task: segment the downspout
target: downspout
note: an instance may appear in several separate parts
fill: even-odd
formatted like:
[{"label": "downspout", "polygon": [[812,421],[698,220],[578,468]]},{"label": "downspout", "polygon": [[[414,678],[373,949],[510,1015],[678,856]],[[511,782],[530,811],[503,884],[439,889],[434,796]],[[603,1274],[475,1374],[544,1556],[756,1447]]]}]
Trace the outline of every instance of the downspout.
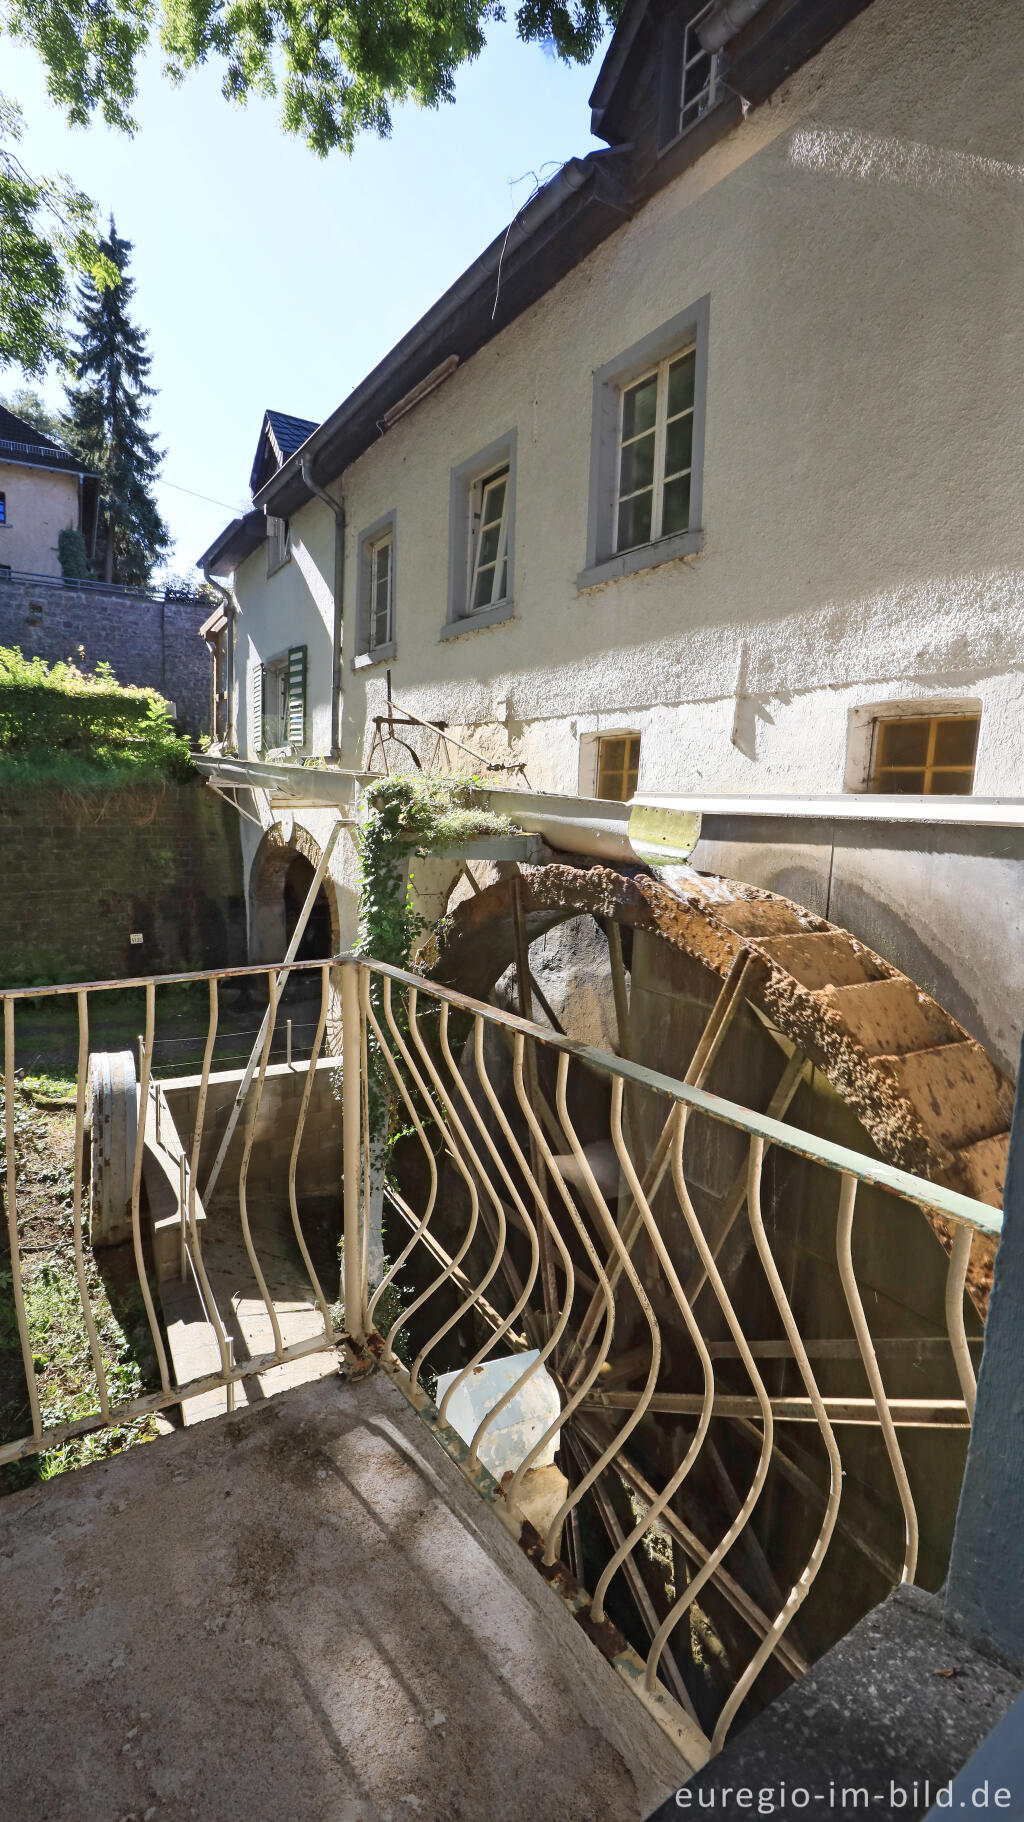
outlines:
[{"label": "downspout", "polygon": [[334,573],[334,615],[332,661],[330,759],[339,760],[341,753],[341,728],[342,658],[345,538],[345,514],[343,501],[337,501],[314,480],[310,458],[305,458],[300,465],[302,479],[311,492],[327,506],[334,516],[335,528]]},{"label": "downspout", "polygon": [[[233,591],[225,587],[214,578],[208,570],[204,569],[204,576],[207,583],[220,598],[223,603],[227,620],[225,682],[227,725],[225,735],[225,744],[230,751],[237,750],[234,679],[235,675],[235,635],[236,603]],[[211,646],[211,654],[214,676],[214,692],[216,698],[216,650]],[[216,739],[216,713],[213,731]]]}]

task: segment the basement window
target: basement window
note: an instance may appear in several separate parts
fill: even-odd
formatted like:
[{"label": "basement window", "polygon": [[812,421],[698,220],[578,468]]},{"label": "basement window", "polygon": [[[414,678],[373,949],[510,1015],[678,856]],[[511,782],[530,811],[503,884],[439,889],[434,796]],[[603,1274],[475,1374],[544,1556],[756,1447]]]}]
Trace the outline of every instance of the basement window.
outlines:
[{"label": "basement window", "polygon": [[966,795],[972,793],[980,722],[980,713],[952,715],[907,714],[896,717],[880,717],[875,721],[870,782],[870,790],[878,793],[924,795]]},{"label": "basement window", "polygon": [[639,733],[625,732],[597,737],[596,744],[596,769],[595,796],[600,799],[627,802],[636,794],[638,780],[641,740]]}]

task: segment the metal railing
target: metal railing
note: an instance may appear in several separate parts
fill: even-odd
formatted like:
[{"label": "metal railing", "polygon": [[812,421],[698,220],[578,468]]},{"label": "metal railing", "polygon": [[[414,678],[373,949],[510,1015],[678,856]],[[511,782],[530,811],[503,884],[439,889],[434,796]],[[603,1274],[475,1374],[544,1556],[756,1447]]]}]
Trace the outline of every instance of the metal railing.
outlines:
[{"label": "metal railing", "polygon": [[[317,1062],[325,1057],[331,1005],[330,964],[292,963],[290,974],[308,977],[319,989],[319,1013],[305,1059],[288,1056],[288,1002],[282,1015],[277,970],[251,967],[49,988],[30,987],[2,992],[3,1066],[3,1200],[7,1259],[0,1259],[0,1287],[7,1267],[10,1311],[24,1378],[24,1427],[0,1434],[0,1466],[171,1408],[223,1387],[232,1388],[273,1368],[334,1347],[342,1333],[337,1284],[316,1271],[303,1230],[296,1186]],[[231,1310],[220,1308],[204,1259],[203,1175],[220,1130],[211,1130],[208,1112],[224,982],[266,983],[270,1010],[252,1079],[241,1106],[239,1162],[220,1199],[220,1217],[241,1242],[269,1324],[272,1347],[246,1353]],[[56,1102],[74,1115],[65,1225],[53,1247],[54,1258],[70,1247],[83,1348],[89,1363],[74,1388],[76,1404],[91,1407],[68,1422],[60,1417],[68,1400],[65,1373],[50,1391],[46,1332],[32,1322],[33,1268],[25,1246],[47,1184],[61,1177],[61,1158],[47,1155],[47,1136],[23,1143],[18,1134],[26,1098],[20,1084],[19,1029],[31,1027],[25,1059],[38,1058],[47,1011],[51,1019],[47,1068],[74,1077],[74,1094]],[[272,1266],[261,1257],[250,1217],[252,1148],[274,1052],[285,1048],[287,1068],[301,1081],[282,1196],[286,1194],[297,1270],[304,1274],[310,1308],[319,1313],[314,1331],[289,1344],[272,1293]],[[87,1132],[94,1111],[90,1070],[90,1031],[98,1003],[119,995],[120,1014],[106,1013],[98,1048],[133,1051],[124,997],[141,994],[144,1028],[138,1051],[137,1115],[131,1119],[123,1182],[123,1227],[105,1235],[96,1172],[86,1170],[86,1142],[112,1168],[110,1133]],[[160,1303],[160,1239],[143,1185],[146,1156],[154,1157],[178,1195],[165,1243],[195,1295],[194,1317],[205,1326],[212,1345],[210,1371],[176,1375]],[[150,1384],[138,1394],[118,1401],[110,1386],[118,1377],[116,1357],[105,1357],[100,1338],[100,1312],[108,1307],[101,1260],[129,1240],[151,1350]],[[200,1052],[195,1123],[181,1139],[168,1106],[167,1091],[179,1088],[177,1075],[157,1082],[153,1072],[162,1000],[175,993],[174,1027],[181,1036],[180,992],[193,987],[206,1002],[195,1010],[195,1046]],[[34,1155],[44,1157],[43,1188],[32,1182]],[[74,1005],[74,1038],[63,1011]],[[53,1097],[39,1096],[44,1114]],[[76,1351],[65,1336],[64,1353]]]},{"label": "metal railing", "polygon": [[177,590],[118,583],[90,577],[84,578],[63,575],[21,571],[0,563],[0,582],[23,583],[42,588],[55,588],[73,592],[96,593],[125,599],[156,603],[191,601],[202,604],[206,598],[197,594],[188,594]]},{"label": "metal railing", "polygon": [[[594,1587],[589,1619],[600,1628],[620,1580],[634,1597],[648,1634],[641,1689],[663,1711],[671,1693],[696,1724],[685,1672],[672,1653],[685,1618],[712,1585],[756,1642],[714,1721],[709,1750],[716,1751],[769,1659],[798,1675],[808,1660],[787,1635],[822,1570],[840,1521],[845,1466],[839,1436],[876,1428],[891,1472],[903,1539],[892,1582],[915,1580],[921,1524],[901,1433],[968,1427],[977,1385],[965,1321],[964,1290],[973,1236],[999,1233],[999,1211],[703,1090],[738,1000],[739,970],[725,983],[684,1081],[674,1080],[383,965],[350,961],[343,967],[346,1182],[345,1297],[349,1333],[374,1347],[384,1366],[450,1447],[452,1402],[490,1359],[529,1349],[521,1372],[453,1451],[479,1483],[487,1436],[532,1379],[546,1371],[558,1390],[558,1413],[503,1482],[499,1497],[514,1519],[533,1467],[557,1441],[569,1486],[543,1537],[542,1564],[552,1570],[564,1538],[577,1574],[584,1560],[578,1521],[590,1495],[608,1531],[609,1553]],[[940,1213],[954,1233],[946,1274],[943,1335],[874,1338],[852,1251],[861,1195]],[[768,1150],[812,1168],[818,1246],[831,1246],[846,1313],[847,1334],[815,1335],[779,1268],[777,1218],[765,1215]],[[780,1464],[821,1514],[805,1557],[770,1596],[782,1564],[768,1561],[755,1527],[769,1472]],[[724,1477],[710,1430],[722,1422],[744,1439],[754,1460],[744,1486],[729,1485],[731,1516],[715,1536],[681,1516],[680,1499],[707,1455]],[[407,1155],[382,1188],[407,1237],[378,1285],[367,1281],[371,1199],[382,1183],[381,1145],[401,1127]],[[689,1139],[699,1125],[746,1153],[713,1210],[691,1173]],[[944,1351],[948,1385],[927,1395],[890,1396],[881,1364],[901,1351],[932,1361]],[[641,1570],[643,1545],[665,1534],[685,1561],[686,1587],[657,1603]],[[813,1427],[823,1470],[811,1477],[780,1444],[792,1425]],[[651,1469],[666,1449],[634,1447],[657,1425],[679,1427],[674,1470]],[[744,1288],[722,1259],[745,1210]],[[745,1541],[759,1571],[755,1595],[726,1557]],[[374,1338],[374,1324],[410,1275],[415,1281],[388,1316],[386,1338]],[[757,1340],[749,1312],[774,1312],[774,1336]],[[804,1059],[789,1061],[779,1088],[786,1106]],[[636,1522],[623,1524],[611,1495],[626,1487]],[[844,1360],[855,1367],[860,1385],[834,1387]],[[451,1371],[437,1407],[428,1394],[437,1374]],[[601,1107],[605,1142],[592,1140],[594,1103]],[[359,1227],[354,1223],[352,1185],[359,1180]],[[922,1219],[921,1245],[936,1246]]]},{"label": "metal railing", "polygon": [[[308,1334],[290,1343],[254,1212],[254,1140],[283,1013],[277,969],[251,968],[2,993],[5,1164],[3,1175],[10,1309],[25,1385],[24,1419],[0,1434],[0,1465],[227,1387],[227,1408],[240,1381],[345,1342],[350,1363],[383,1366],[694,1763],[718,1747],[763,1672],[798,1677],[817,1652],[793,1624],[841,1539],[891,1585],[917,1575],[927,1483],[909,1445],[922,1434],[961,1452],[977,1384],[964,1293],[973,1236],[999,1234],[1000,1212],[774,1118],[787,1108],[808,1065],[792,1055],[763,1115],[704,1088],[742,998],[742,968],[726,980],[683,1080],[672,1079],[386,965],[344,957],[289,967],[318,983],[319,1011],[308,1062],[293,1062],[297,1087],[284,1189],[295,1264],[313,1317]],[[74,1094],[66,1242],[88,1367],[74,1418],[51,1400],[45,1341],[32,1323],[32,1160],[18,1134],[20,1030],[38,1052],[40,1008],[74,1004]],[[152,1348],[149,1384],[119,1398],[102,1334],[102,1286],[86,1170],[90,1029],[111,1027],[96,1003],[132,989],[139,995],[145,1022],[123,1230]],[[254,1073],[240,1104],[240,1139],[219,1180],[216,1211],[246,1263],[270,1345],[247,1350],[208,1270],[211,1213],[203,1194],[222,1129],[208,1115],[224,983],[265,980],[269,1009]],[[344,1203],[340,1284],[313,1261],[297,1183],[316,1066],[340,1042]],[[920,1209],[939,1214],[953,1237],[934,1317],[898,1334],[879,1332],[879,1292],[856,1262],[860,1225],[878,1228],[882,1196],[885,1232],[897,1218],[935,1264],[937,1242]],[[190,986],[200,1061],[191,1128],[179,1135],[152,1065],[167,996]],[[886,1527],[866,1539],[843,1516],[845,1452],[869,1432],[887,1472],[900,1543],[890,1566]],[[159,1245],[166,1244],[211,1347],[204,1371],[177,1371],[161,1300]],[[558,1404],[498,1484],[484,1461],[503,1416],[542,1375]],[[735,1632],[714,1715],[694,1683],[693,1626],[713,1600]],[[789,1207],[801,1207],[816,1254],[835,1275],[829,1322],[799,1293]],[[511,1357],[503,1388],[467,1431],[453,1422],[460,1394]],[[526,1524],[538,1465],[556,1451],[565,1488],[534,1534]],[[178,1194],[162,1243],[144,1194],[144,1163],[155,1156]],[[764,1522],[778,1477],[793,1491],[804,1528]]]}]

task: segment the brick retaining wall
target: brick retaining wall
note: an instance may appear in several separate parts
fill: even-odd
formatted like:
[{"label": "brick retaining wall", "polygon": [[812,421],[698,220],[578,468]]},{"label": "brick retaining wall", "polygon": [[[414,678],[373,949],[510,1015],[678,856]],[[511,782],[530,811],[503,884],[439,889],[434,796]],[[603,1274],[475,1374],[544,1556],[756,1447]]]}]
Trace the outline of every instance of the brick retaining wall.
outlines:
[{"label": "brick retaining wall", "polygon": [[[164,601],[132,598],[95,589],[77,590],[72,581],[58,587],[0,577],[0,646],[18,646],[26,656],[38,656],[51,663],[70,659],[90,670],[102,659],[110,663],[119,683],[152,686],[174,703],[178,718],[195,734],[211,731],[211,662],[209,650],[197,631],[210,612],[209,603],[200,601]],[[84,660],[77,648],[84,647]]]}]

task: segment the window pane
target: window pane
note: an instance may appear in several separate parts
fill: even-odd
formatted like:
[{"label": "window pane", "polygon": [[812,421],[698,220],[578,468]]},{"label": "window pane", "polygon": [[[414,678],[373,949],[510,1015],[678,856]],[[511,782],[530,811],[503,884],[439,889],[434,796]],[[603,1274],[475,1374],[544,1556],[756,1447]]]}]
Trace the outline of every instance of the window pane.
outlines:
[{"label": "window pane", "polygon": [[622,502],[619,507],[617,549],[622,551],[651,541],[653,491],[647,491]]},{"label": "window pane", "polygon": [[666,483],[663,498],[662,535],[666,536],[689,529],[690,499],[690,477],[687,475]]},{"label": "window pane", "polygon": [[485,524],[500,523],[504,510],[506,487],[506,481],[504,477],[499,480],[488,485],[484,493],[482,518]]},{"label": "window pane", "polygon": [[666,436],[665,475],[670,476],[691,468],[693,420],[692,412],[667,424]]},{"label": "window pane", "polygon": [[972,773],[966,770],[950,771],[935,770],[931,774],[930,790],[932,794],[945,795],[954,795],[971,794],[973,779]]},{"label": "window pane", "polygon": [[472,604],[473,609],[491,605],[495,571],[493,563],[479,570],[476,579]]},{"label": "window pane", "polygon": [[501,520],[485,525],[481,533],[478,556],[478,565],[491,565],[496,561],[501,529]]},{"label": "window pane", "polygon": [[687,409],[692,408],[694,399],[696,350],[691,350],[670,364],[668,379],[668,396],[667,413],[670,418]]},{"label": "window pane", "polygon": [[625,392],[623,398],[623,413],[622,436],[623,441],[652,428],[655,422],[657,395],[657,374],[649,376]]},{"label": "window pane", "polygon": [[923,795],[926,791],[926,772],[922,769],[908,769],[895,771],[880,771],[877,775],[877,790],[883,793],[894,794],[912,794]]},{"label": "window pane", "polygon": [[974,717],[958,717],[954,719],[941,720],[937,723],[934,753],[934,763],[941,765],[972,766],[975,758],[979,727],[978,719]]},{"label": "window pane", "polygon": [[654,478],[654,462],[655,440],[653,431],[635,441],[624,446],[621,452],[619,493],[620,498],[651,486]]},{"label": "window pane", "polygon": [[927,760],[930,725],[930,721],[926,720],[906,720],[880,721],[879,726],[879,737],[878,766],[923,766]]}]

